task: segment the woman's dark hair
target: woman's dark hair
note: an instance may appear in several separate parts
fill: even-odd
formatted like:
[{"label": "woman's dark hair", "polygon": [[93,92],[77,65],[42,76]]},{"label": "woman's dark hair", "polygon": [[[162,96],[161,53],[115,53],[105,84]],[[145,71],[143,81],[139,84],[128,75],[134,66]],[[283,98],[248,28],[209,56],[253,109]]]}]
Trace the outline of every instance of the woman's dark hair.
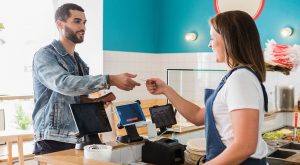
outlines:
[{"label": "woman's dark hair", "polygon": [[211,18],[210,22],[211,26],[215,29],[215,31],[221,35],[224,41],[224,45],[226,54],[226,61],[229,67],[233,68],[239,66],[248,66],[252,68],[258,75],[258,76],[262,82],[265,81],[266,73],[265,65],[262,48],[261,47],[259,34],[255,23],[252,17],[248,13],[241,11],[228,11],[216,15],[215,17]]},{"label": "woman's dark hair", "polygon": [[55,13],[55,21],[59,20],[64,21],[66,21],[70,16],[71,15],[70,10],[77,10],[83,12],[84,12],[84,9],[78,5],[76,4],[70,3],[66,3],[59,7],[58,8]]}]

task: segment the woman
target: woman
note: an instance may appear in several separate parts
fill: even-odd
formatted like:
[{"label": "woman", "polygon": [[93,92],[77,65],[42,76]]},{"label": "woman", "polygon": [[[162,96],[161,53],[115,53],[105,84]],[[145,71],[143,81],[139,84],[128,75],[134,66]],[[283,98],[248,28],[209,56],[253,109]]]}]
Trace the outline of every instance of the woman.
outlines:
[{"label": "woman", "polygon": [[266,164],[266,158],[268,150],[267,145],[261,137],[264,118],[264,110],[267,110],[267,97],[264,86],[262,84],[265,79],[266,74],[263,55],[260,42],[258,31],[254,21],[246,12],[240,11],[229,11],[218,14],[210,20],[210,32],[211,38],[209,46],[214,52],[219,63],[223,62],[228,65],[229,70],[219,85],[206,100],[205,108],[201,108],[178,95],[171,87],[166,85],[162,80],[154,78],[148,79],[146,85],[149,92],[156,95],[160,94],[164,94],[184,117],[196,125],[201,125],[205,124],[206,141],[207,141],[205,164],[219,165],[248,164],[258,165],[262,164]]}]

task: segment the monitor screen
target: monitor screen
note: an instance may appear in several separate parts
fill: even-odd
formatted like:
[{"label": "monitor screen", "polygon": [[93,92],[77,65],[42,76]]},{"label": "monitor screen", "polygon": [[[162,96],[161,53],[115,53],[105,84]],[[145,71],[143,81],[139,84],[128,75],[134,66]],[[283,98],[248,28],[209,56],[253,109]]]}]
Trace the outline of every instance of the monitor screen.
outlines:
[{"label": "monitor screen", "polygon": [[167,104],[167,105],[160,106],[156,106],[152,107],[149,109],[151,117],[153,123],[155,123],[156,127],[159,128],[173,126],[171,125],[177,124],[173,107],[171,104]]},{"label": "monitor screen", "polygon": [[124,105],[116,106],[116,113],[120,123],[120,125],[124,126],[136,123],[137,122],[146,121],[144,114],[141,107],[139,103],[135,102],[133,103]]},{"label": "monitor screen", "polygon": [[88,103],[70,104],[70,106],[78,131],[78,136],[93,134],[112,131],[103,103],[99,102],[95,103]]}]

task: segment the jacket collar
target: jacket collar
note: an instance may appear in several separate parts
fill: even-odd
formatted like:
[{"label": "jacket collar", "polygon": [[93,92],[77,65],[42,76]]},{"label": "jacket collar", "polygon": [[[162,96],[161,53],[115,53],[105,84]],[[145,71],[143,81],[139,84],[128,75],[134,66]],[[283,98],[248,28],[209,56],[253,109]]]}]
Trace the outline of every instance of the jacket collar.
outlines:
[{"label": "jacket collar", "polygon": [[68,55],[68,54],[63,46],[60,41],[56,40],[53,40],[53,42],[51,44],[58,53],[62,56]]}]

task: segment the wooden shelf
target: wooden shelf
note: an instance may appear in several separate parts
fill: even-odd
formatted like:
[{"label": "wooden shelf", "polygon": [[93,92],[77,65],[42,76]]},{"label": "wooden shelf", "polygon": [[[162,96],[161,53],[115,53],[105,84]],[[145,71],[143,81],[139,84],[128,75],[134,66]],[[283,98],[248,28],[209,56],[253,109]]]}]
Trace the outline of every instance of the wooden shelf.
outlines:
[{"label": "wooden shelf", "polygon": [[0,97],[0,101],[5,100],[14,100],[21,99],[22,100],[31,99],[34,97],[32,95],[18,96],[13,96],[5,95],[1,95]]}]

